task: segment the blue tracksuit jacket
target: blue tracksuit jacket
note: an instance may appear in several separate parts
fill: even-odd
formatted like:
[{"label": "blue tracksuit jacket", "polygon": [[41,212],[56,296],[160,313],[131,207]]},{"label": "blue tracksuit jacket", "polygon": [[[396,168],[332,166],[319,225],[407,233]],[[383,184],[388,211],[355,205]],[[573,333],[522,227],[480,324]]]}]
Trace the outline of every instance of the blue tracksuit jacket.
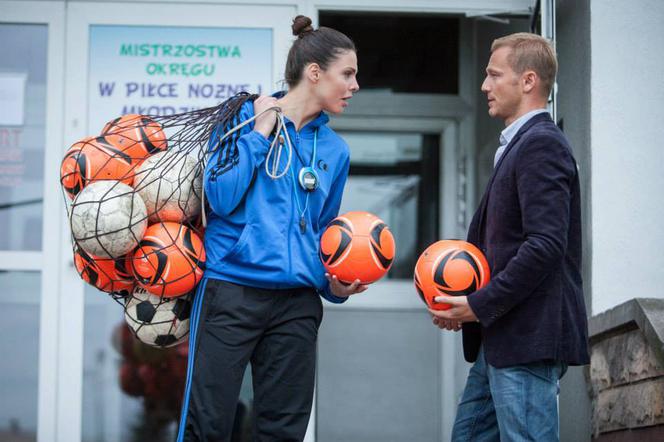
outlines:
[{"label": "blue tracksuit jacket", "polygon": [[[301,287],[315,287],[324,298],[336,303],[344,302],[345,298],[336,297],[330,291],[318,253],[320,236],[327,223],[337,216],[350,164],[348,145],[326,124],[330,118],[322,111],[319,116],[296,132],[292,122],[286,119],[286,127],[294,147],[290,170],[284,177],[274,180],[265,173],[265,159],[272,138],[267,139],[253,129],[253,122],[226,140],[220,148],[216,148],[219,138],[217,133],[213,133],[208,148],[214,152],[208,156],[204,177],[205,194],[210,208],[205,236],[206,264],[206,276],[248,286],[269,289],[279,289]],[[320,179],[320,187],[308,195],[297,182],[297,174],[303,166],[311,166],[314,136],[317,131],[317,151],[314,167]],[[243,105],[234,124],[254,116],[253,103],[248,101]],[[300,233],[299,223],[302,211],[307,225],[305,234]],[[286,164],[287,157],[285,149],[282,154],[280,172]]]}]

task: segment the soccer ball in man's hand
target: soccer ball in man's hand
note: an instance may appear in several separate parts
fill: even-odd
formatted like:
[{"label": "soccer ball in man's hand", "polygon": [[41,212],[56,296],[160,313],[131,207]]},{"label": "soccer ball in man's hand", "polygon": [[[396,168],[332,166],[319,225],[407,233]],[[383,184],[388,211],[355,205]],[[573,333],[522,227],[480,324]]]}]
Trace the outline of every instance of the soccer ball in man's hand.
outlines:
[{"label": "soccer ball in man's hand", "polygon": [[137,287],[131,296],[127,298],[125,306],[125,320],[138,339],[146,344],[157,347],[170,347],[182,342],[187,336],[189,332],[189,320],[191,309],[191,294],[175,298],[164,298],[151,294],[141,287]]},{"label": "soccer ball in man's hand", "polygon": [[77,245],[89,254],[97,257],[118,259],[134,249],[142,238],[147,226],[147,213],[145,205],[140,196],[129,186],[118,181],[98,181],[88,185],[78,194],[71,207],[70,222],[72,234]]}]

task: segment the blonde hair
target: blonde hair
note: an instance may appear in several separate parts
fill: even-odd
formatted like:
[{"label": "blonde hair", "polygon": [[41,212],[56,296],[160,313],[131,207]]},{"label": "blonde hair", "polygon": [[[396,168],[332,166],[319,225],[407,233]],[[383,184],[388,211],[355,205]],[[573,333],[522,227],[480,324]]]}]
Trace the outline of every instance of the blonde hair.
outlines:
[{"label": "blonde hair", "polygon": [[543,87],[543,91],[548,98],[554,83],[558,65],[555,52],[550,42],[546,39],[538,35],[529,33],[516,33],[503,37],[499,38],[493,41],[491,48],[491,53],[502,47],[510,47],[512,50],[507,59],[512,70],[518,74],[521,74],[527,70],[532,70],[537,74],[541,81]]}]

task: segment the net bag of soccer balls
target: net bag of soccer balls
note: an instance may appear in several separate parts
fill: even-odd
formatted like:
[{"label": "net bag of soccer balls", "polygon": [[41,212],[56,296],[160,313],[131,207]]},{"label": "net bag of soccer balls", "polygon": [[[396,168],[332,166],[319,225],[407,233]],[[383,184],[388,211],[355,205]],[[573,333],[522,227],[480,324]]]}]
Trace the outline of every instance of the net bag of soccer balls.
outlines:
[{"label": "net bag of soccer balls", "polygon": [[60,178],[72,236],[74,265],[82,279],[110,296],[123,306],[127,323],[138,339],[154,347],[169,347],[184,341],[188,334],[191,299],[205,268],[204,229],[201,222],[202,206],[202,179],[205,158],[211,134],[219,127],[228,127],[242,104],[255,96],[240,94],[215,107],[169,116],[124,115],[108,122],[97,135],[78,140],[67,150],[61,163]]}]

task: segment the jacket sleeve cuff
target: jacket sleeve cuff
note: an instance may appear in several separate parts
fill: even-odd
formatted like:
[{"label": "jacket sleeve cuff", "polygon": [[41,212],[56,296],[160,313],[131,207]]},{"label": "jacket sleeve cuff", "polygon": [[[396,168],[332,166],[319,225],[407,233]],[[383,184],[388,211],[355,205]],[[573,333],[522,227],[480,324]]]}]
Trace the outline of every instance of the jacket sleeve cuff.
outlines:
[{"label": "jacket sleeve cuff", "polygon": [[505,313],[505,310],[500,308],[495,308],[488,300],[488,293],[485,292],[486,288],[478,290],[474,293],[469,295],[467,299],[471,309],[483,327],[488,327],[492,324]]},{"label": "jacket sleeve cuff", "polygon": [[328,301],[336,304],[340,304],[346,302],[348,298],[346,297],[339,297],[333,294],[330,289],[328,284],[322,289],[318,289],[317,292],[319,295]]}]

